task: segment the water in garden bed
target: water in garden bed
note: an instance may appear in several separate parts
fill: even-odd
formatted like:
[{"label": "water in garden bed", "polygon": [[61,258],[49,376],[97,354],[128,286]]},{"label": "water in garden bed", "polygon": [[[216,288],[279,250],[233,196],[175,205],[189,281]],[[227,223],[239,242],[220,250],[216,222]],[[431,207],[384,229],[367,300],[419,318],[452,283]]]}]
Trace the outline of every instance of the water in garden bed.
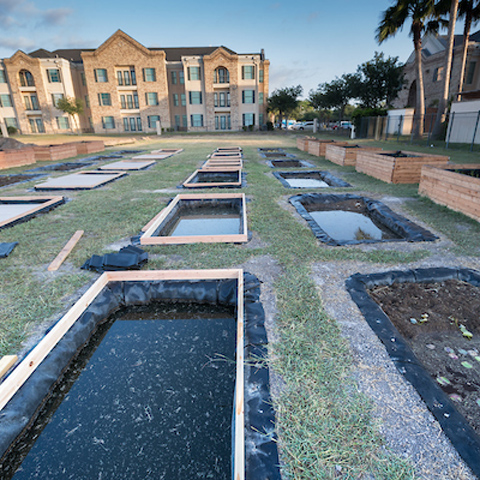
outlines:
[{"label": "water in garden bed", "polygon": [[203,215],[184,215],[180,216],[173,226],[172,230],[169,236],[186,236],[209,235],[225,235],[240,234],[240,215],[228,214],[221,215],[217,214],[207,215],[201,214]]},{"label": "water in garden bed", "polygon": [[[231,311],[205,306],[192,307],[179,305],[155,304],[155,307],[138,307],[130,309],[104,324],[64,377],[69,380],[60,382],[42,414],[42,421],[37,424],[30,435],[36,443],[32,446],[26,441],[19,445],[17,451],[28,453],[13,478],[7,471],[1,478],[28,479],[107,479],[124,480],[199,478],[226,479],[231,477],[231,444],[235,373],[235,320]],[[14,467],[22,458],[12,456],[10,465]]]},{"label": "water in garden bed", "polygon": [[456,280],[448,280],[443,282],[427,283],[397,283],[390,286],[374,287],[369,293],[385,312],[412,349],[420,362],[442,389],[453,401],[457,409],[466,419],[479,436],[480,433],[480,289],[468,283]]},{"label": "water in garden bed", "polygon": [[295,188],[318,188],[329,187],[330,185],[322,180],[314,178],[294,178],[286,177],[285,180],[289,185],[290,187]]},{"label": "water in garden bed", "polygon": [[334,210],[336,211],[313,211],[309,212],[312,217],[315,221],[331,238],[339,241],[358,240],[380,240],[388,238],[392,238],[388,233],[377,227],[369,217],[360,213],[348,211]]},{"label": "water in garden bed", "polygon": [[238,182],[238,173],[234,172],[199,172],[195,178],[193,179],[193,183],[227,183]]}]

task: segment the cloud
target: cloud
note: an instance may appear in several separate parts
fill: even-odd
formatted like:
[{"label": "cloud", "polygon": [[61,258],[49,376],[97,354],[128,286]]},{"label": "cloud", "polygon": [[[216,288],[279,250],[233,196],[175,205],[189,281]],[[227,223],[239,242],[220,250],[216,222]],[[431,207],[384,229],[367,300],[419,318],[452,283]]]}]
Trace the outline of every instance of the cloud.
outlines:
[{"label": "cloud", "polygon": [[19,49],[26,51],[33,49],[35,46],[35,41],[25,37],[16,37],[14,38],[0,38],[0,47],[11,49],[15,51]]},{"label": "cloud", "polygon": [[40,13],[41,21],[38,23],[43,26],[56,26],[64,24],[69,16],[73,14],[73,10],[68,8],[59,8],[55,9],[50,9]]},{"label": "cloud", "polygon": [[[40,8],[32,1],[20,0],[0,0],[0,23],[3,28],[7,28],[18,27],[34,29],[40,27],[50,27],[64,24],[69,16],[73,14],[73,10],[68,8],[57,8],[44,10]],[[30,22],[34,22],[32,26]]]}]

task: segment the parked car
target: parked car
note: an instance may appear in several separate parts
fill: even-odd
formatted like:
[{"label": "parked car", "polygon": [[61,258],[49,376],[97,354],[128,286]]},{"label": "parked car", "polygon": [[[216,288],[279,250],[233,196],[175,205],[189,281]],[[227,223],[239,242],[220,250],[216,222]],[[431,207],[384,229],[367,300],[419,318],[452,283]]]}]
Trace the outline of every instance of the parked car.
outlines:
[{"label": "parked car", "polygon": [[333,130],[342,129],[349,129],[353,128],[353,124],[349,121],[341,121],[333,126],[332,128]]},{"label": "parked car", "polygon": [[313,131],[314,122],[312,121],[307,121],[305,122],[301,122],[296,124],[292,126],[292,130],[311,131]]}]

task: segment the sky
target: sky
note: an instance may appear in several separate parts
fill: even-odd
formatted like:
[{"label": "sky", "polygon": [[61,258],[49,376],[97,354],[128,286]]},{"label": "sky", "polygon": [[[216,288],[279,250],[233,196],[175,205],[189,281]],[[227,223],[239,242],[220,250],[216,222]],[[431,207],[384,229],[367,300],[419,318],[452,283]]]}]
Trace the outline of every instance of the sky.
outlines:
[{"label": "sky", "polygon": [[376,42],[374,35],[382,14],[394,0],[303,0],[299,5],[293,0],[245,0],[234,2],[222,0],[138,0],[134,2],[127,0],[0,0],[0,58],[10,57],[19,49],[27,53],[39,48],[50,50],[61,48],[96,48],[119,28],[147,47],[225,46],[239,53],[258,53],[263,48],[270,63],[270,92],[278,88],[302,85],[304,98],[321,83],[328,82],[345,73],[354,73],[358,65],[373,58],[375,51],[382,51],[388,56],[398,56],[401,62],[405,62],[413,49],[412,39],[408,35],[409,26],[381,45]]}]

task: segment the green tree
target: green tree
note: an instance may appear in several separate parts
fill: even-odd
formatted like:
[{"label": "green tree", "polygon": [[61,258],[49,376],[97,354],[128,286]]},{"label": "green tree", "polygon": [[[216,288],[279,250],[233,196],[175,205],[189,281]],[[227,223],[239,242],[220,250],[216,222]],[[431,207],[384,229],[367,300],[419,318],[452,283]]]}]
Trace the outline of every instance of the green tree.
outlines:
[{"label": "green tree", "polygon": [[69,97],[64,97],[57,101],[56,108],[71,116],[72,122],[72,132],[73,130],[73,125],[76,125],[77,133],[79,133],[79,123],[77,120],[77,116],[83,113],[84,110],[82,101],[80,99]]},{"label": "green tree", "polygon": [[389,38],[394,36],[398,31],[402,29],[409,19],[411,20],[410,34],[413,38],[415,57],[417,97],[416,100],[416,121],[414,125],[414,134],[417,138],[423,134],[423,128],[425,108],[424,83],[422,65],[422,35],[427,31],[438,30],[438,17],[435,0],[395,0],[394,4],[382,13],[381,21],[377,29],[376,39],[380,44]]},{"label": "green tree", "polygon": [[438,8],[444,10],[440,13],[445,13],[445,10],[449,9],[448,32],[447,47],[445,53],[445,61],[443,79],[443,90],[442,95],[439,99],[437,114],[433,130],[433,135],[436,139],[439,137],[445,122],[447,105],[449,97],[451,70],[453,56],[454,38],[457,15],[459,0],[439,0]]},{"label": "green tree", "polygon": [[468,38],[469,40],[471,26],[480,20],[480,0],[460,0],[458,14],[459,12],[459,18],[464,18],[463,41],[461,61],[461,68],[458,89],[458,94],[457,101],[461,101],[461,94],[463,90],[467,58],[468,46]]},{"label": "green tree", "polygon": [[336,77],[332,82],[319,84],[317,91],[311,91],[309,94],[309,100],[313,107],[318,110],[325,109],[339,109],[340,120],[343,118],[345,109],[350,100],[357,97],[361,82],[358,74],[345,74],[340,77]]},{"label": "green tree", "polygon": [[358,66],[357,72],[360,76],[360,82],[358,85],[357,99],[360,101],[361,107],[373,109],[389,107],[403,86],[403,64],[398,62],[398,57],[391,57],[385,58],[383,52],[375,52],[373,59],[363,63]]},{"label": "green tree", "polygon": [[297,86],[281,88],[274,91],[268,100],[268,105],[269,111],[273,112],[279,116],[280,129],[282,127],[284,115],[288,124],[288,117],[297,107],[299,103],[298,97],[302,94],[303,88],[299,85]]}]

